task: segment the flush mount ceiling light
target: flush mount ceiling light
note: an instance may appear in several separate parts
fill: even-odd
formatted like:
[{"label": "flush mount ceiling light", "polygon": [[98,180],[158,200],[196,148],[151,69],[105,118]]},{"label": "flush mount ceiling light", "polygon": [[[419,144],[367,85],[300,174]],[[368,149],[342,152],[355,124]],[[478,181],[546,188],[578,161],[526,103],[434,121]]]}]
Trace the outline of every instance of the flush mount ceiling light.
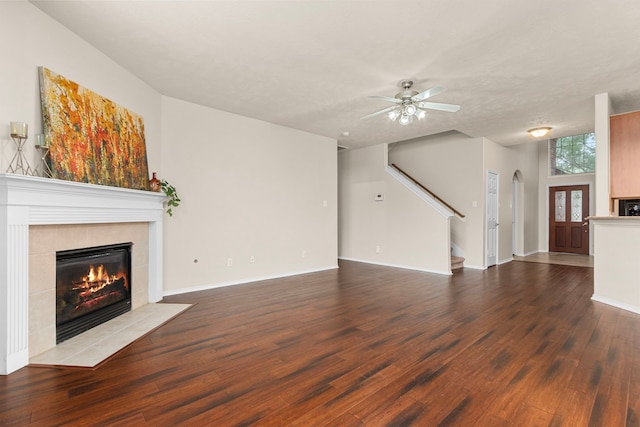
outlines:
[{"label": "flush mount ceiling light", "polygon": [[531,129],[527,131],[531,136],[535,138],[539,138],[545,136],[550,132],[552,128],[550,127],[540,127],[532,129]]},{"label": "flush mount ceiling light", "polygon": [[424,101],[428,98],[444,91],[443,87],[436,87],[419,93],[411,89],[413,82],[409,80],[401,81],[402,91],[396,94],[394,98],[382,96],[372,96],[370,97],[380,99],[396,104],[363,117],[361,119],[367,119],[377,115],[386,113],[390,120],[394,121],[398,120],[401,125],[407,125],[413,122],[414,117],[420,120],[426,117],[426,110],[430,109],[449,112],[456,112],[460,109],[460,105],[426,102]]}]

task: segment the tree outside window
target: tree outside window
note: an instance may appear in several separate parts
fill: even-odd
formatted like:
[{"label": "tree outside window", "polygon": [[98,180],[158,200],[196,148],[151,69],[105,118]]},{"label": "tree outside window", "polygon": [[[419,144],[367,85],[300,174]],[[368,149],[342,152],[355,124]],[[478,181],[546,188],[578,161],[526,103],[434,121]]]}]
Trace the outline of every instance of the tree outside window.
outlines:
[{"label": "tree outside window", "polygon": [[594,132],[585,134],[550,139],[550,175],[556,175],[595,173],[595,147],[596,145]]}]

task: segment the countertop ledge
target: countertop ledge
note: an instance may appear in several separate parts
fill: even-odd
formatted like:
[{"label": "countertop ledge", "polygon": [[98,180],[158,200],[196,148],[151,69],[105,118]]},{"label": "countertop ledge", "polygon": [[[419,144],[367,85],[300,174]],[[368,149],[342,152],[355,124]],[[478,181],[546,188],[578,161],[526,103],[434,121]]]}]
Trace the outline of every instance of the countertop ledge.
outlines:
[{"label": "countertop ledge", "polygon": [[636,222],[640,222],[640,216],[590,216],[586,218],[587,220],[600,221],[615,221]]}]

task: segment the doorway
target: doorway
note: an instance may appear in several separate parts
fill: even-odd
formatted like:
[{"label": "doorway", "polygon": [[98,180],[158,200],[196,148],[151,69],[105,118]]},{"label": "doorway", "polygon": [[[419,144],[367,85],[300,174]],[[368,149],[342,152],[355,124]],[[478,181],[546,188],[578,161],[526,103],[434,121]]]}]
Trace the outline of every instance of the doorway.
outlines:
[{"label": "doorway", "polygon": [[512,254],[516,256],[524,254],[524,212],[524,179],[521,171],[516,170],[512,178]]},{"label": "doorway", "polygon": [[550,187],[549,192],[549,251],[589,255],[589,222],[587,218],[589,214],[589,185],[575,185],[573,186],[566,186]]},{"label": "doorway", "polygon": [[487,197],[486,216],[487,220],[486,227],[487,242],[486,247],[486,259],[487,267],[495,266],[497,262],[498,244],[498,173],[491,171],[487,171]]}]

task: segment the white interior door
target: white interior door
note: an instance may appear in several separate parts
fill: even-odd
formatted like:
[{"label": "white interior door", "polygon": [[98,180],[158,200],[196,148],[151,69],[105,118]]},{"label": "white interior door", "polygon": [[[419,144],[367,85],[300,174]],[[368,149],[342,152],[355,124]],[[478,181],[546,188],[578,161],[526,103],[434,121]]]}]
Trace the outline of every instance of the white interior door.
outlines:
[{"label": "white interior door", "polygon": [[497,261],[498,223],[498,174],[488,170],[487,177],[487,231],[487,238],[486,257],[487,267],[496,265]]}]

